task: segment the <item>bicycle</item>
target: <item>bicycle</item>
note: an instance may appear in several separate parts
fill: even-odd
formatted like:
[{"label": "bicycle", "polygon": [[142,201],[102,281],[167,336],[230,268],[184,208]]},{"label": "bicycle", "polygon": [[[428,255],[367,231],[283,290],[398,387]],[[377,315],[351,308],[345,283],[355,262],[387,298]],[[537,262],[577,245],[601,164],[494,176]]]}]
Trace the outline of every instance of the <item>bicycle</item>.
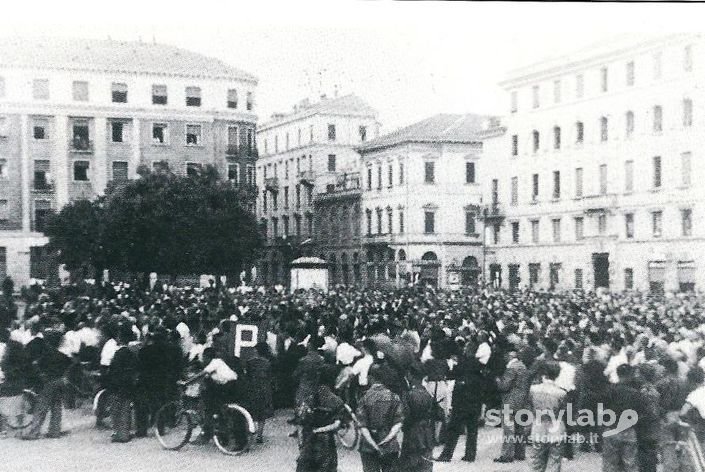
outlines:
[{"label": "bicycle", "polygon": [[19,396],[17,407],[17,411],[13,412],[13,414],[9,416],[4,416],[5,421],[9,428],[15,430],[22,430],[28,427],[33,421],[37,400],[37,394],[29,389],[24,389]]},{"label": "bicycle", "polygon": [[93,412],[96,415],[100,414],[106,418],[110,416],[110,404],[108,391],[100,386],[99,380],[100,376],[99,372],[86,369],[91,364],[87,362],[74,362],[68,368],[64,376],[65,382],[67,386],[76,396],[81,401],[89,401]]},{"label": "bicycle", "polygon": [[[194,429],[203,427],[203,417],[197,404],[197,399],[186,395],[184,383],[179,383],[180,391],[179,398],[164,405],[156,412],[154,424],[155,435],[161,445],[164,449],[176,451],[180,449],[192,440]],[[236,403],[229,403],[222,406],[217,414],[213,414],[213,433],[212,438],[217,448],[224,454],[236,456],[248,452],[252,437],[256,431],[254,422],[249,412],[243,407]],[[239,430],[243,425],[245,430]]]}]

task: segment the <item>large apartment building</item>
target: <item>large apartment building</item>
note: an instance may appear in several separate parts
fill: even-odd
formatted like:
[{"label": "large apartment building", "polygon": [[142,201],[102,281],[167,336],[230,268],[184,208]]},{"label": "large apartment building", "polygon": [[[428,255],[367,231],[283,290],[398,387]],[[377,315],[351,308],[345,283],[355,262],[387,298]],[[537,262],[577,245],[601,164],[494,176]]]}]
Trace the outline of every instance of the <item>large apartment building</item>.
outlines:
[{"label": "large apartment building", "polygon": [[[259,282],[288,284],[288,263],[302,255],[319,255],[326,260],[357,238],[353,231],[355,214],[359,220],[359,155],[353,148],[377,136],[379,129],[376,111],[354,94],[332,98],[322,97],[316,104],[304,99],[290,113],[274,115],[270,121],[259,126],[257,137],[260,155],[257,165],[257,178],[263,188],[258,196],[257,211],[262,231],[266,236],[265,253],[259,265]],[[354,219],[333,230],[328,229],[329,218],[341,216]],[[330,273],[337,280],[333,264]]]},{"label": "large apartment building", "polygon": [[46,265],[42,247],[48,242],[41,232],[47,214],[76,199],[92,198],[103,193],[109,183],[134,178],[140,166],[186,174],[208,164],[216,167],[235,184],[254,187],[256,151],[254,93],[258,81],[255,77],[215,59],[175,47],[158,44],[104,40],[23,40],[2,39],[0,43],[0,207],[0,279],[10,275],[18,286],[27,284],[30,278],[46,278],[51,267]]},{"label": "large apartment building", "polygon": [[368,286],[397,287],[416,282],[442,287],[455,287],[474,284],[479,274],[483,248],[481,232],[482,190],[480,183],[483,172],[479,167],[482,144],[478,138],[478,133],[489,126],[490,119],[477,115],[439,114],[375,139],[357,148],[361,154],[363,225],[363,250],[361,256],[366,268],[364,272],[365,282]]},{"label": "large apartment building", "polygon": [[700,36],[683,34],[653,39],[628,37],[610,41],[566,56],[513,71],[501,85],[507,91],[508,111],[503,123],[485,132],[483,139],[483,160],[493,162],[484,175],[485,201],[490,204],[486,227],[488,279],[497,286],[569,289],[607,287],[616,290],[682,291],[705,287],[705,225],[701,224],[705,209],[705,135],[701,132],[705,119],[705,44]]}]

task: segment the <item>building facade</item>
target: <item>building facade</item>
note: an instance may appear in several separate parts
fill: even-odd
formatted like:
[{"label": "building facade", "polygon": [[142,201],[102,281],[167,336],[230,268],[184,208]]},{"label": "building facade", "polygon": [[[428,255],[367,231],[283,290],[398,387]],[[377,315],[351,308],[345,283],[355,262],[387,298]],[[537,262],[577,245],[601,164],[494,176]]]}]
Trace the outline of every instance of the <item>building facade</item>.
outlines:
[{"label": "building facade", "polygon": [[508,94],[508,114],[502,123],[483,133],[483,160],[492,162],[483,179],[485,199],[489,206],[486,221],[487,260],[486,275],[495,286],[570,289],[608,287],[613,290],[672,291],[697,289],[705,286],[705,225],[700,224],[705,205],[705,161],[702,155],[704,135],[698,131],[705,120],[705,61],[700,60],[705,49],[702,38],[694,35],[674,35],[655,39],[624,38],[515,71],[501,84]]},{"label": "building facade", "polygon": [[[275,114],[270,121],[259,126],[257,137],[260,155],[257,165],[257,178],[263,187],[258,196],[257,210],[261,228],[266,237],[265,251],[259,266],[258,274],[261,283],[287,285],[289,276],[288,264],[299,256],[319,256],[327,261],[333,258],[342,259],[341,248],[354,243],[355,235],[352,221],[345,224],[336,222],[339,216],[344,215],[354,221],[354,215],[359,213],[359,179],[354,178],[358,170],[360,156],[353,148],[377,136],[379,129],[376,111],[354,94],[332,98],[322,97],[319,102],[302,101],[289,114]],[[337,272],[331,267],[331,281],[343,280],[341,272]]]},{"label": "building facade", "polygon": [[364,281],[368,286],[397,287],[414,281],[445,288],[474,284],[479,274],[483,251],[481,224],[482,196],[480,160],[482,144],[477,138],[479,132],[488,126],[489,119],[476,115],[439,114],[359,146],[362,159],[360,167],[362,190],[361,194],[363,250],[357,254],[362,257]]},{"label": "building facade", "polygon": [[257,83],[256,77],[211,58],[170,46],[137,42],[86,40],[23,40],[2,40],[0,63],[0,279],[10,275],[18,286],[26,285],[31,278],[46,279],[55,268],[47,264],[42,247],[48,242],[42,231],[47,214],[76,199],[95,197],[104,193],[107,185],[136,177],[139,166],[185,174],[211,164],[235,184],[254,188],[256,155],[254,94]]}]

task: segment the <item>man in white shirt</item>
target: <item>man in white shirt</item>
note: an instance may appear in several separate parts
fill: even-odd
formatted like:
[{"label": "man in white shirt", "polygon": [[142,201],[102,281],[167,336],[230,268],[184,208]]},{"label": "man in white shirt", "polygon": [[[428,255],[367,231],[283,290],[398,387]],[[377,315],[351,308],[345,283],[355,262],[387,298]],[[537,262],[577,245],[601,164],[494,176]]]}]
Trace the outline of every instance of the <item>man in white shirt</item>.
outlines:
[{"label": "man in white shirt", "polygon": [[358,385],[364,389],[368,388],[368,376],[369,370],[373,363],[374,359],[372,354],[375,350],[375,346],[373,341],[367,338],[362,344],[361,348],[362,348],[363,357],[354,364],[352,368],[352,374],[358,376]]}]

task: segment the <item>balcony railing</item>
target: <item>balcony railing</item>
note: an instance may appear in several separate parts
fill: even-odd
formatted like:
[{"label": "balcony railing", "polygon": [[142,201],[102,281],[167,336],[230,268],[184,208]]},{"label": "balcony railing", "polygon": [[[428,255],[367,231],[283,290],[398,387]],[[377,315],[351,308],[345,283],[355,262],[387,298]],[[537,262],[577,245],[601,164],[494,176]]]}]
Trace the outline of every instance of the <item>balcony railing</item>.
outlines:
[{"label": "balcony railing", "polygon": [[228,157],[258,157],[258,151],[255,146],[239,145],[231,145],[229,144],[226,149],[226,153]]},{"label": "balcony railing", "polygon": [[275,192],[277,192],[279,188],[279,179],[276,177],[271,177],[269,178],[265,178],[265,188],[270,191]]},{"label": "balcony railing", "polygon": [[315,176],[313,171],[311,170],[307,170],[303,171],[298,172],[298,178],[301,183],[302,184],[308,186],[313,186],[314,184]]},{"label": "balcony railing", "polygon": [[617,206],[617,194],[598,194],[594,195],[589,195],[582,198],[584,213],[597,213],[606,211]]},{"label": "balcony railing", "polygon": [[89,140],[81,138],[75,138],[70,141],[69,145],[71,150],[71,151],[78,152],[84,152],[88,153],[93,151],[93,142]]},{"label": "balcony railing", "polygon": [[505,217],[505,213],[502,206],[499,202],[495,202],[485,206],[483,209],[483,218],[486,220],[500,220]]},{"label": "balcony railing", "polygon": [[54,191],[54,186],[52,182],[44,180],[34,180],[32,190],[37,193],[49,193]]}]

